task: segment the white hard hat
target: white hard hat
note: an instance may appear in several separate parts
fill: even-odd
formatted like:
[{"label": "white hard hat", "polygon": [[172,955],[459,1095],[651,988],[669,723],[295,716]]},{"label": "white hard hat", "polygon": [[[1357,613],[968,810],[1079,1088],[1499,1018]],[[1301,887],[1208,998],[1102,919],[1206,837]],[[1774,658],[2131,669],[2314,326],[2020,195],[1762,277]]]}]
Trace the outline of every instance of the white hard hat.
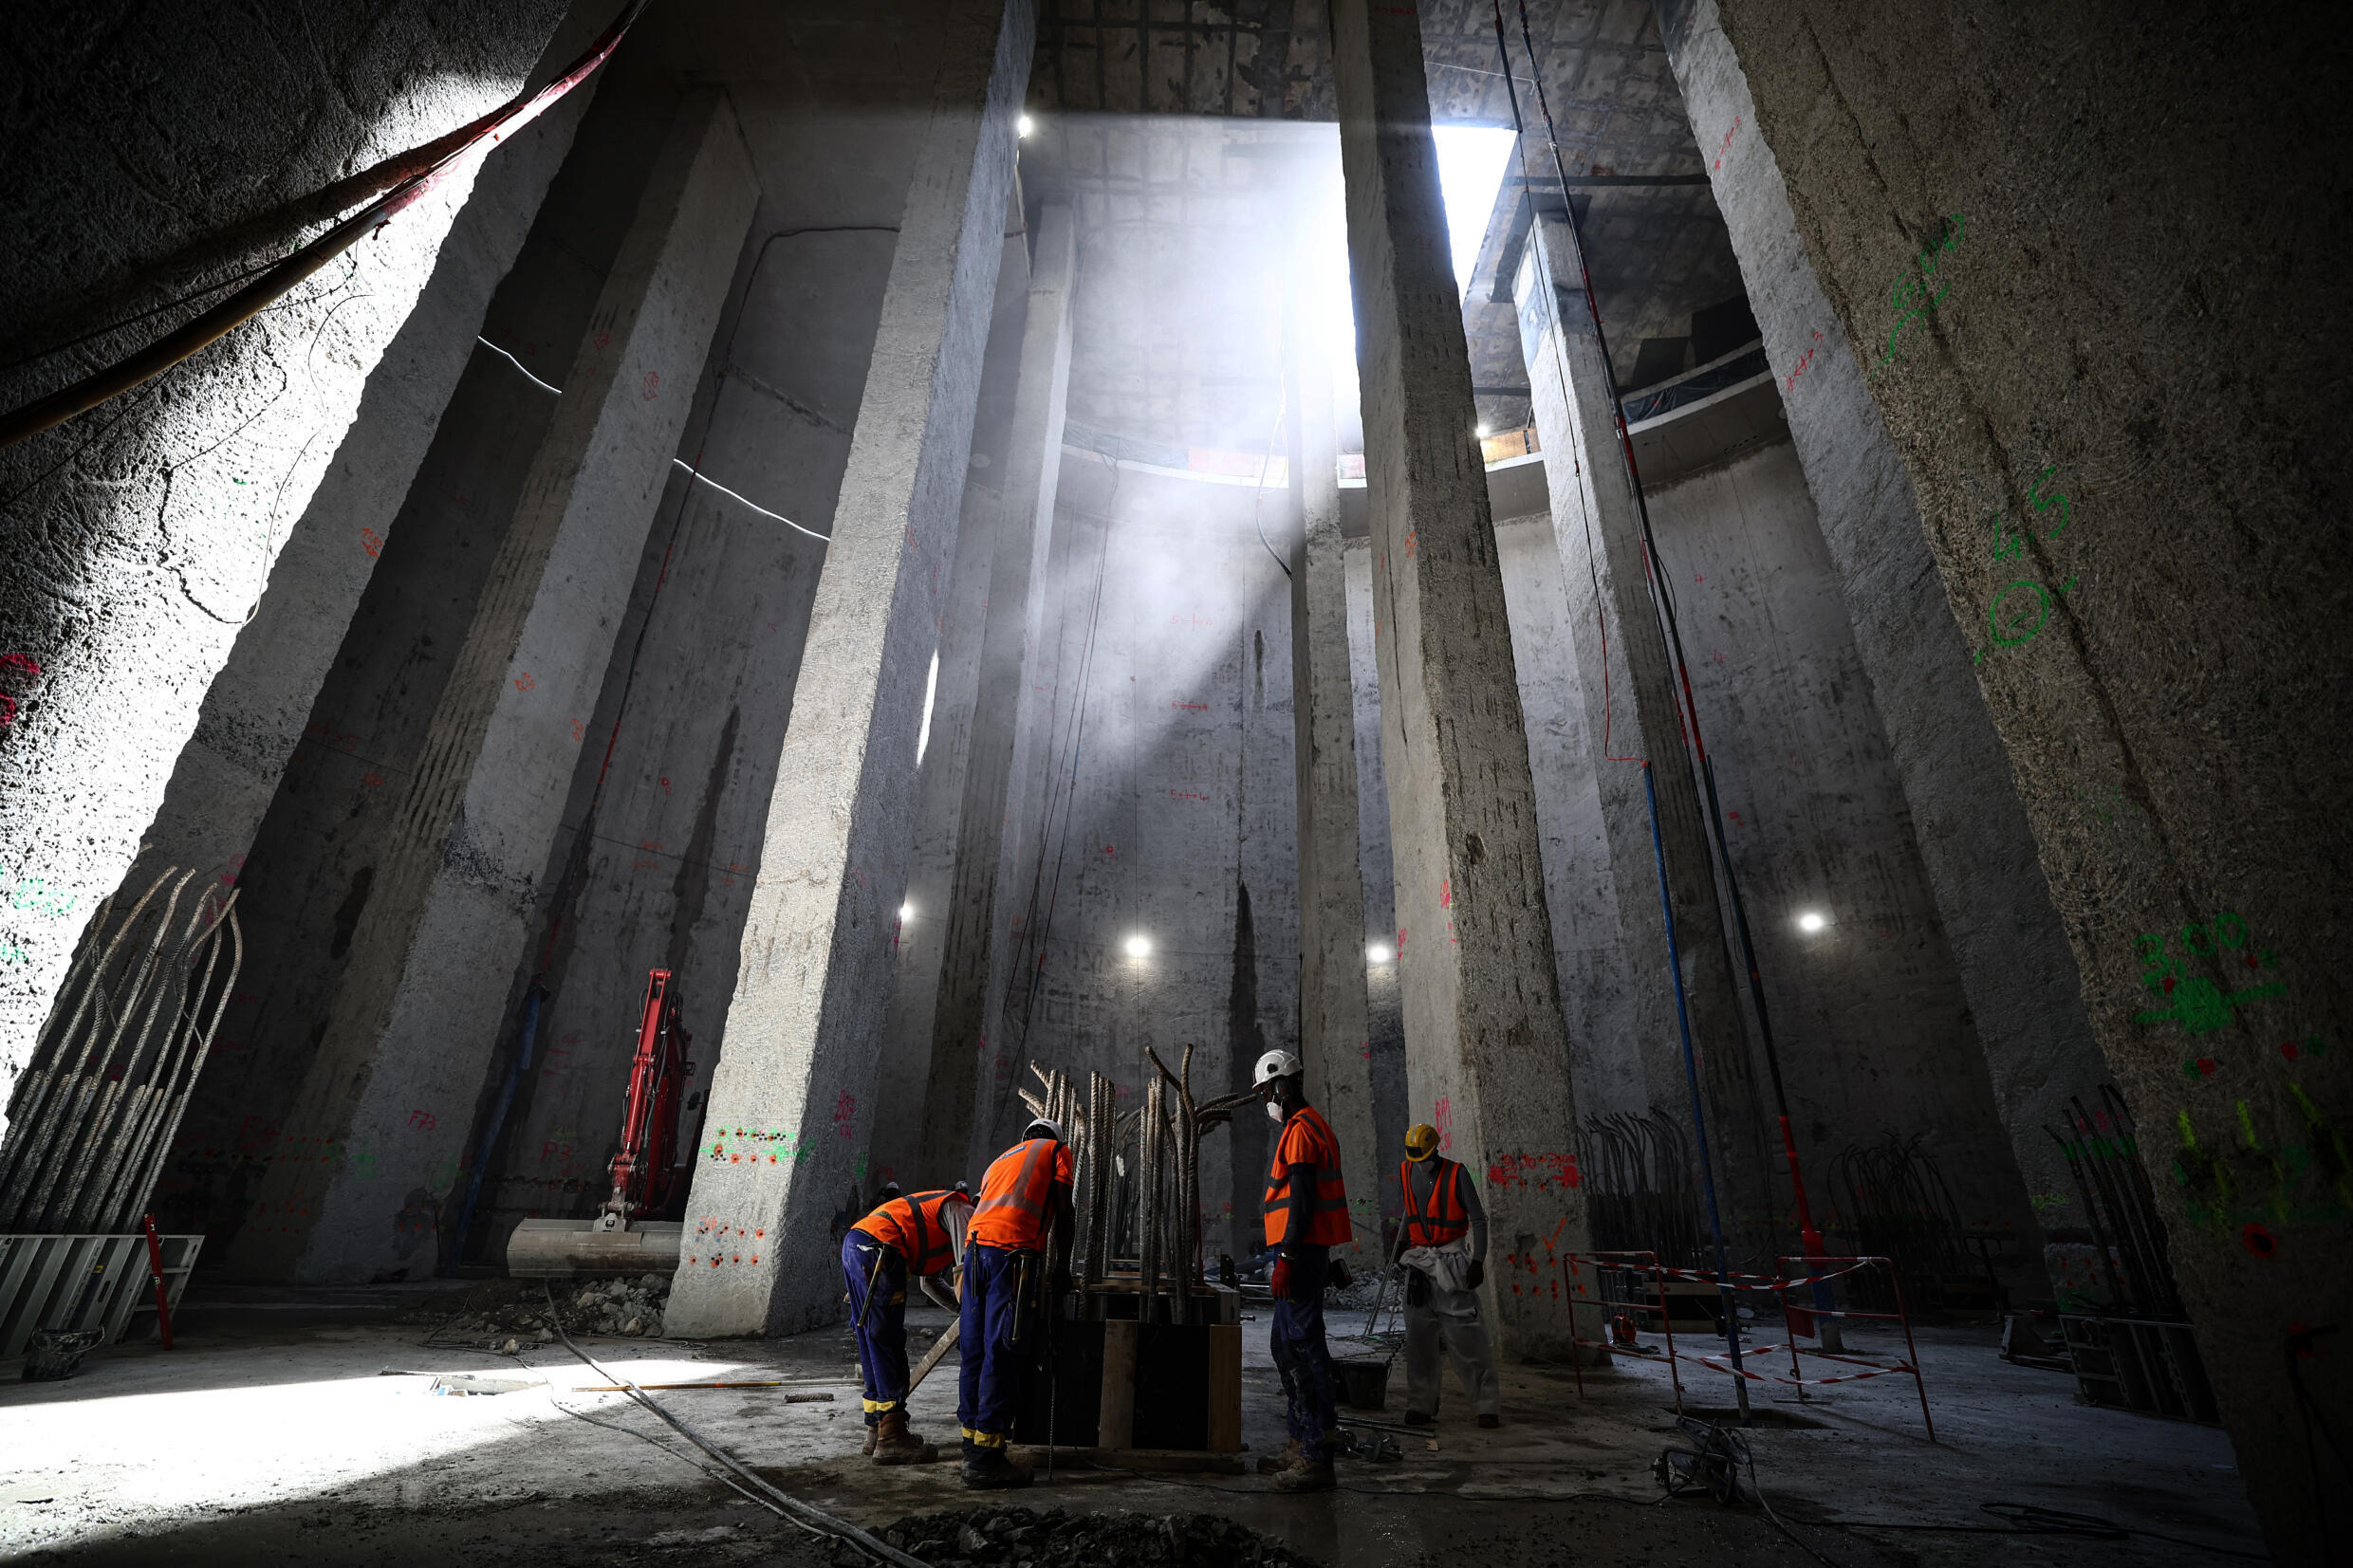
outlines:
[{"label": "white hard hat", "polygon": [[1042,1136],[1057,1142],[1065,1141],[1062,1129],[1055,1121],[1045,1117],[1032,1118],[1023,1135],[1027,1139]]},{"label": "white hard hat", "polygon": [[1300,1075],[1305,1070],[1302,1061],[1295,1054],[1280,1049],[1271,1049],[1261,1056],[1256,1064],[1254,1072],[1254,1084],[1262,1086],[1277,1079]]}]

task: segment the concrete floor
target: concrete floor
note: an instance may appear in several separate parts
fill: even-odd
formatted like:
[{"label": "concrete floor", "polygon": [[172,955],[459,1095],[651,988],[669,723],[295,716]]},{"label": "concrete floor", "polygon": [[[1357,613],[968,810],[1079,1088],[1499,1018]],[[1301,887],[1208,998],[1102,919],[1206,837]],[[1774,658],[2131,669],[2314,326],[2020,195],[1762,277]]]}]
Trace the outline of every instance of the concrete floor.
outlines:
[{"label": "concrete floor", "polygon": [[[566,1393],[601,1380],[557,1346],[510,1357],[421,1345],[431,1330],[391,1323],[391,1310],[417,1292],[383,1290],[195,1296],[175,1351],[139,1344],[99,1352],[65,1384],[0,1384],[0,1559],[67,1563],[263,1563],[769,1561],[789,1568],[830,1561],[830,1550],[705,1478],[669,1451],[685,1446],[620,1395]],[[1939,1442],[1926,1443],[1909,1378],[1843,1385],[1808,1401],[1802,1429],[1771,1425],[1753,1433],[1758,1477],[1784,1519],[1955,1525],[1955,1533],[1797,1526],[1827,1560],[1840,1564],[2159,1564],[2218,1561],[2213,1551],[2156,1539],[1960,1533],[2001,1524],[1981,1503],[2033,1503],[2250,1555],[2260,1551],[2229,1447],[2220,1431],[2077,1406],[2067,1377],[2000,1363],[1988,1328],[1924,1330],[1920,1343]],[[1588,1379],[1583,1403],[1566,1371],[1528,1365],[1504,1372],[1506,1427],[1480,1433],[1452,1398],[1432,1439],[1410,1434],[1400,1465],[1343,1464],[1340,1494],[1287,1499],[1256,1476],[1158,1479],[1066,1470],[1017,1501],[1039,1506],[1225,1514],[1331,1564],[1806,1564],[1760,1512],[1687,1500],[1661,1506],[1648,1467],[1673,1430],[1664,1369],[1636,1363]],[[822,1381],[788,1389],[662,1394],[679,1416],[793,1493],[870,1527],[965,1500],[950,1466],[880,1471],[862,1462],[855,1385]],[[593,1340],[585,1348],[639,1381],[840,1376],[850,1360],[845,1334],[831,1331],[751,1345]],[[1259,1453],[1281,1443],[1280,1394],[1258,1318],[1246,1325],[1245,1440]],[[380,1375],[384,1368],[533,1379],[537,1386],[494,1397],[431,1397],[428,1375]],[[916,1425],[936,1440],[955,1431],[950,1366],[915,1396]],[[1793,1390],[1772,1389],[1759,1407],[1794,1413]],[[786,1403],[786,1393],[834,1392],[833,1403]],[[946,1317],[915,1313],[923,1338]]]}]

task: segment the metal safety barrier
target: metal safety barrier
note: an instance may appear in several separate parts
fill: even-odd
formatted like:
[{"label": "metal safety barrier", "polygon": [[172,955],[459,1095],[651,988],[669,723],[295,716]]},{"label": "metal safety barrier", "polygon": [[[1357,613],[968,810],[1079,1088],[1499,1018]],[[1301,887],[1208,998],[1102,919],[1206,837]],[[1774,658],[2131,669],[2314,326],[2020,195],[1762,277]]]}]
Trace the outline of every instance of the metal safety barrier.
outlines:
[{"label": "metal safety barrier", "polygon": [[[1581,1348],[1612,1349],[1607,1339],[1590,1340],[1575,1337],[1576,1308],[1590,1304],[1603,1311],[1636,1312],[1658,1316],[1667,1341],[1666,1357],[1675,1380],[1677,1412],[1682,1411],[1682,1390],[1676,1364],[1686,1361],[1747,1380],[1794,1387],[1802,1403],[1806,1389],[1900,1374],[1914,1377],[1928,1437],[1935,1443],[1934,1426],[1909,1316],[1892,1260],[1884,1256],[1781,1257],[1773,1276],[1716,1272],[1659,1265],[1653,1253],[1618,1251],[1565,1254],[1562,1263],[1564,1292],[1570,1305],[1573,1342]],[[1772,1297],[1787,1322],[1793,1309],[1788,1296],[1871,1267],[1885,1269],[1896,1305],[1894,1313],[1825,1308],[1809,1302],[1793,1308],[1810,1318],[1890,1321],[1901,1325],[1907,1349],[1903,1359],[1884,1362],[1801,1345],[1794,1331],[1784,1343],[1743,1349],[1740,1367],[1732,1366],[1729,1351],[1688,1353],[1676,1350],[1667,1308],[1666,1281],[1672,1279]],[[1649,1273],[1657,1304],[1604,1300],[1584,1279],[1589,1267],[1597,1278],[1606,1268]],[[1861,1369],[1826,1376],[1806,1377],[1802,1356]],[[1790,1355],[1789,1376],[1754,1371],[1750,1365],[1785,1350]],[[1575,1357],[1579,1393],[1583,1397],[1582,1363]],[[1736,1312],[1727,1332],[1738,1333]],[[1788,1272],[1792,1263],[1802,1266],[1797,1276]]]}]

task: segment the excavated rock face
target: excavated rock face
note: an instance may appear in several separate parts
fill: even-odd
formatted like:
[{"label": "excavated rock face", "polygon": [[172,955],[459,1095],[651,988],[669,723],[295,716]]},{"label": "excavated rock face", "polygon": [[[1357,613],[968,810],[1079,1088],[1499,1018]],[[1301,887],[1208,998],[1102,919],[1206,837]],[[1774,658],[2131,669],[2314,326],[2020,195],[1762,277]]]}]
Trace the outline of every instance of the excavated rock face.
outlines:
[{"label": "excavated rock face", "polygon": [[[1091,1568],[1226,1568],[1230,1565],[1253,1565],[1257,1568],[1317,1568],[1313,1562],[1232,1521],[1206,1514],[1155,1516],[1121,1512],[1096,1513],[988,1507],[909,1516],[880,1532],[882,1540],[939,1568],[983,1568],[1087,1564]],[[837,1551],[836,1560],[864,1562],[864,1559],[846,1546]]]},{"label": "excavated rock face", "polygon": [[[402,1314],[402,1321],[436,1323],[440,1338],[527,1337],[543,1342],[555,1337],[542,1283],[532,1281],[489,1281],[457,1296],[422,1303]],[[647,1272],[639,1275],[553,1285],[553,1299],[565,1331],[574,1336],[662,1337],[672,1277]]]}]

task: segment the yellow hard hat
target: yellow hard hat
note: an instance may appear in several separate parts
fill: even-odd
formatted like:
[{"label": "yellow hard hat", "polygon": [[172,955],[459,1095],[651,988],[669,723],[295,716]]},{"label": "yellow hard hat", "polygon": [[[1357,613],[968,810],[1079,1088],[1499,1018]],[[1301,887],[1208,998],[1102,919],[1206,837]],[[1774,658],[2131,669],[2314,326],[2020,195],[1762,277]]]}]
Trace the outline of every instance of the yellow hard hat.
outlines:
[{"label": "yellow hard hat", "polygon": [[1406,1134],[1405,1144],[1408,1158],[1417,1161],[1425,1160],[1436,1152],[1440,1137],[1433,1125],[1423,1123],[1413,1126]]}]

